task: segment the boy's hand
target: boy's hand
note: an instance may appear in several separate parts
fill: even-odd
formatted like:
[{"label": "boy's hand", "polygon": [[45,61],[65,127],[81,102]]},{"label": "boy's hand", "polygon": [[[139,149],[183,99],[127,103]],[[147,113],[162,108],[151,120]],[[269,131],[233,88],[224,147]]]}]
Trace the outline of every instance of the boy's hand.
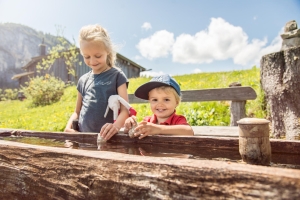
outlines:
[{"label": "boy's hand", "polygon": [[152,123],[143,121],[144,122],[139,123],[137,127],[135,129],[135,136],[140,136],[139,139],[141,139],[149,135],[151,135],[160,134],[161,132],[161,127],[162,127],[161,125],[157,125]]},{"label": "boy's hand", "polygon": [[137,125],[136,118],[136,116],[132,116],[130,117],[125,120],[124,127],[124,133],[128,133],[131,128]]}]

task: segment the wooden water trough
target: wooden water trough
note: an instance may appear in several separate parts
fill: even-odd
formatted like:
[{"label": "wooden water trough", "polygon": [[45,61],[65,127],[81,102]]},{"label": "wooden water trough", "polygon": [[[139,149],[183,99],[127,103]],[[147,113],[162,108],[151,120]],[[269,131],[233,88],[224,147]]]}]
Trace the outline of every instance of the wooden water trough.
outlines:
[{"label": "wooden water trough", "polygon": [[[167,150],[186,155],[202,155],[208,152],[212,155],[210,159],[195,159],[188,157],[177,157],[167,156],[159,157],[151,156],[131,155],[126,152],[122,153],[105,151],[76,149],[41,146],[9,141],[0,140],[0,199],[300,199],[300,141],[270,140],[272,151],[272,162],[280,161],[287,166],[299,166],[295,169],[267,166],[251,165],[224,159],[213,159],[225,157],[230,154],[234,157],[238,157],[239,141],[237,127],[192,127],[197,135],[188,137],[178,136],[150,136],[140,140],[136,138],[132,139],[121,132],[113,137],[109,142],[121,145],[149,145],[143,150],[147,152],[156,151],[165,146],[173,146]],[[0,134],[2,138],[13,135],[17,137],[23,136],[75,141],[82,143],[96,144],[97,133],[80,133],[74,134],[59,132],[43,132],[19,130],[0,129]]]}]

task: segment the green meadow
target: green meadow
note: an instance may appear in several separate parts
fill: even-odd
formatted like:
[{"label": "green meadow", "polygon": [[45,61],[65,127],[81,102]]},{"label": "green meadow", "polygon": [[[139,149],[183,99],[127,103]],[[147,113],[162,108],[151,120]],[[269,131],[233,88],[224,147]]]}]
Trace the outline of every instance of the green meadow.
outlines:
[{"label": "green meadow", "polygon": [[[74,112],[77,92],[75,86],[69,86],[64,90],[64,94],[60,100],[52,105],[32,107],[30,100],[18,101],[20,100],[8,101],[0,101],[0,128],[9,128],[42,131],[63,131],[66,124],[71,114]],[[257,98],[246,102],[246,113],[248,117],[266,118],[263,93],[260,86],[260,69],[255,67],[251,69],[225,72],[205,73],[191,74],[187,75],[173,76],[181,86],[181,90],[203,89],[228,87],[232,82],[240,82],[244,86],[250,86],[257,92]],[[226,101],[217,101],[215,102],[201,102],[181,103],[176,110],[178,114],[185,115],[191,126],[228,126],[230,122],[230,102]],[[150,107],[146,104],[131,104],[137,111],[138,122],[142,120],[144,116],[151,115]],[[128,93],[132,94],[138,86],[150,80],[152,78],[141,77],[129,79]]]}]

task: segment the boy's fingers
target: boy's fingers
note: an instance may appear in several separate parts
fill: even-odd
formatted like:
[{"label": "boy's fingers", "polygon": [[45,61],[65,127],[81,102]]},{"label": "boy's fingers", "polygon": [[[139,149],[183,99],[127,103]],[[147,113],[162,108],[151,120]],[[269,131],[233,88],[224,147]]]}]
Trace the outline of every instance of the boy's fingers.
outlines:
[{"label": "boy's fingers", "polygon": [[133,126],[137,125],[137,122],[135,118],[131,118],[131,125]]},{"label": "boy's fingers", "polygon": [[141,134],[143,135],[140,135],[139,139],[141,139],[147,136],[146,134]]}]

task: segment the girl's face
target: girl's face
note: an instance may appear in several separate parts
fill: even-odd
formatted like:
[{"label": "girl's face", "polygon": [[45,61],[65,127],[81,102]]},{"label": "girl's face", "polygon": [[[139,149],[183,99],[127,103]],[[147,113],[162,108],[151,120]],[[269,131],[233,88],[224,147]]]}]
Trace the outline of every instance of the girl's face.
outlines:
[{"label": "girl's face", "polygon": [[101,42],[88,41],[82,40],[80,43],[80,49],[84,59],[84,61],[88,67],[89,66],[92,69],[95,74],[101,73],[104,69],[105,70],[108,66],[106,62],[108,54],[103,43]]},{"label": "girl's face", "polygon": [[149,100],[150,106],[152,111],[157,117],[158,122],[161,123],[167,120],[173,113],[178,104],[173,93],[171,92],[166,93],[166,92],[160,89],[154,89],[149,92]]}]

